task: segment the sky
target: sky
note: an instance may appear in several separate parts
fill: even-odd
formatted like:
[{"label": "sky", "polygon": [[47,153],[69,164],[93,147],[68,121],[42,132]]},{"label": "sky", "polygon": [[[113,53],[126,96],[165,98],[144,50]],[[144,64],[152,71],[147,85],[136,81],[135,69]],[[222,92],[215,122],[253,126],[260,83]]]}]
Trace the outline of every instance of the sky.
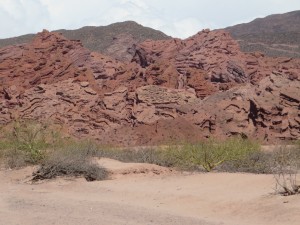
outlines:
[{"label": "sky", "polygon": [[149,27],[160,30],[173,37],[186,38],[205,28],[215,29],[222,28],[240,23],[249,22],[258,17],[264,17],[271,14],[282,13],[296,10],[300,10],[300,0],[192,0],[0,0],[0,38],[7,38],[29,33],[35,33],[45,29],[49,30],[64,29],[77,29],[84,26],[100,26],[123,21],[132,20]]}]

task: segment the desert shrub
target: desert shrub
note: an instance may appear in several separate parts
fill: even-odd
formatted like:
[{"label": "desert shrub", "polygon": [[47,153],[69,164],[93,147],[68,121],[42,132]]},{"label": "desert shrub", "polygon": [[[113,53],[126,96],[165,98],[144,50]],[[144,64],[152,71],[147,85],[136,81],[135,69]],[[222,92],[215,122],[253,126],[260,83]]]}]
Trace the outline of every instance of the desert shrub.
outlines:
[{"label": "desert shrub", "polygon": [[230,172],[243,172],[247,173],[264,174],[272,174],[272,156],[273,154],[269,152],[257,151],[256,151],[249,153],[248,157],[244,157],[239,160],[229,160],[225,162],[219,167],[219,171]]},{"label": "desert shrub", "polygon": [[0,145],[0,149],[3,161],[9,168],[19,167],[23,166],[27,164],[35,164],[42,160],[44,156],[44,152],[48,147],[49,145],[46,140],[48,126],[32,121],[24,121],[22,122],[15,122],[9,127],[1,131],[5,133],[4,138],[1,138]]},{"label": "desert shrub", "polygon": [[6,166],[11,168],[20,167],[30,164],[37,164],[41,162],[45,156],[46,152],[50,149],[61,145],[62,137],[59,131],[55,128],[49,125],[44,123],[40,123],[36,121],[26,120],[28,121],[16,121],[2,130],[3,136],[0,141],[0,157],[2,157],[2,160]]},{"label": "desert shrub", "polygon": [[38,123],[32,122],[25,122],[21,123],[15,123],[11,134],[10,139],[12,146],[15,150],[21,151],[26,157],[29,163],[36,163],[43,158],[43,150],[47,148],[47,144],[45,138],[45,134],[47,127],[44,125]]},{"label": "desert shrub", "polygon": [[285,146],[278,146],[276,150],[274,151],[273,156],[273,171],[275,182],[275,192],[286,196],[290,195],[299,194],[300,192],[300,184],[298,180],[299,174],[299,170],[300,152],[299,148],[292,148]]},{"label": "desert shrub", "polygon": [[4,166],[4,167],[12,169],[15,168],[20,168],[25,166],[29,164],[28,163],[26,159],[27,157],[24,152],[17,150],[19,149],[14,148],[10,148],[3,151],[3,155],[4,155],[2,159],[2,163]]},{"label": "desert shrub", "polygon": [[5,141],[0,139],[1,140],[0,143],[0,162],[2,162],[3,161],[6,154],[5,155],[5,151],[8,147],[8,143]]},{"label": "desert shrub", "polygon": [[298,159],[300,159],[300,140],[298,140],[294,143],[292,144],[295,146],[294,151],[295,154]]},{"label": "desert shrub", "polygon": [[237,165],[242,160],[247,159],[250,155],[258,152],[259,145],[253,142],[239,138],[235,138],[225,141],[220,141],[210,140],[201,142],[194,144],[185,143],[181,144],[173,144],[163,147],[159,147],[135,149],[102,148],[97,154],[102,157],[110,158],[125,162],[149,163],[167,167],[176,167],[185,170],[202,170],[209,171],[222,164],[229,161],[232,163],[236,162]]},{"label": "desert shrub", "polygon": [[208,172],[225,163],[229,161],[239,161],[244,159],[248,157],[252,153],[257,152],[259,148],[259,144],[240,138],[232,138],[225,141],[218,141],[211,139],[207,141],[202,142],[195,144],[186,144],[182,146],[172,146],[164,152],[164,157],[174,164],[172,165],[178,166],[182,168],[197,168],[201,167]]},{"label": "desert shrub", "polygon": [[51,151],[47,153],[42,163],[38,169],[33,175],[33,181],[56,178],[60,176],[75,177],[84,177],[88,181],[101,180],[105,179],[109,175],[105,169],[93,162],[92,157],[96,155],[97,150],[97,146],[91,142],[76,142],[67,142],[61,147]]}]

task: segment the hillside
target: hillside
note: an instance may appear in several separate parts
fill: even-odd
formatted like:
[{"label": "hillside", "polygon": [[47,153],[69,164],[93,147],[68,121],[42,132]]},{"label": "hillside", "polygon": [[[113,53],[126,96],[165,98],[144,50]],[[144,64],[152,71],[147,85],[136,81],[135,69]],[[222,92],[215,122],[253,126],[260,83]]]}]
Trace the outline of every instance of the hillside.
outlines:
[{"label": "hillside", "polygon": [[36,35],[32,41],[26,44],[6,47],[0,50],[0,124],[4,127],[14,121],[27,119],[56,124],[69,135],[79,138],[95,139],[105,144],[124,145],[144,145],[165,143],[171,141],[194,141],[208,137],[225,138],[234,135],[240,135],[274,143],[279,140],[294,140],[300,138],[299,96],[300,88],[300,60],[287,58],[270,58],[257,53],[250,54],[241,52],[237,43],[227,32],[204,30],[185,40],[175,39],[154,41],[150,40],[138,44],[134,47],[130,62],[121,62],[104,55],[86,50],[79,41],[71,41],[58,33],[45,31]]},{"label": "hillside", "polygon": [[268,16],[264,18],[258,18],[249,23],[240,24],[225,29],[237,40],[238,40],[241,47],[241,50],[247,52],[260,51],[269,56],[273,56],[300,57],[300,10],[295,11],[283,14],[277,14]]},{"label": "hillside", "polygon": [[[74,30],[59,30],[55,31],[63,34],[67,38],[73,40],[80,40],[85,48],[90,49],[88,50],[105,54],[117,59],[122,60],[127,60],[130,58],[130,54],[128,52],[133,45],[145,41],[146,39],[157,40],[167,39],[171,38],[160,31],[155,30],[151,28],[145,27],[135,22],[131,21],[127,21],[125,22],[116,23],[106,26],[98,26],[100,27],[89,26]],[[5,46],[12,45],[27,43],[31,41],[35,35],[33,34],[28,34],[22,36],[11,38],[4,39],[0,39],[0,48]]]}]

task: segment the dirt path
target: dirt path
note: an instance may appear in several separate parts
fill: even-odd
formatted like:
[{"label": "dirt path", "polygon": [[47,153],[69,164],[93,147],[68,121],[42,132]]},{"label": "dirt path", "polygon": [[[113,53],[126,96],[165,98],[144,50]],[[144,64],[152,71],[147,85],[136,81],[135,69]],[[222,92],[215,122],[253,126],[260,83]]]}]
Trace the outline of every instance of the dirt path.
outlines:
[{"label": "dirt path", "polygon": [[112,160],[103,160],[102,164],[114,171],[114,179],[100,182],[87,182],[82,179],[69,180],[63,179],[58,179],[33,185],[26,183],[31,172],[32,168],[15,171],[0,171],[0,224],[11,225],[83,225],[142,224],[181,224],[214,225],[218,224],[231,225],[248,225],[252,224],[259,225],[295,225],[300,223],[300,196],[284,197],[272,195],[273,181],[272,176],[265,175],[216,173],[204,174],[185,174],[173,172],[166,169],[151,165],[139,164],[125,164]]}]

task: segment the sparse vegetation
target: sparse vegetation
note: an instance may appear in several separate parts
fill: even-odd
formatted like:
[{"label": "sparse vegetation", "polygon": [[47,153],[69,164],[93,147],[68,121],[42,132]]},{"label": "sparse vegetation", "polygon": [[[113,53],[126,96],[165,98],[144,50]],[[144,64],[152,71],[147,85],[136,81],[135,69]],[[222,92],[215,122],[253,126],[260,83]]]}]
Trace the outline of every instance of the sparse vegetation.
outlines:
[{"label": "sparse vegetation", "polygon": [[167,150],[167,154],[174,159],[176,165],[180,166],[182,168],[199,168],[200,167],[206,171],[209,172],[227,162],[233,162],[242,160],[248,157],[252,153],[259,151],[259,145],[251,141],[240,138],[232,138],[225,141],[217,141],[212,139],[207,141],[194,144],[188,144],[174,148],[173,147]]},{"label": "sparse vegetation", "polygon": [[[39,162],[43,159],[46,150],[54,140],[49,138],[48,127],[47,125],[38,123],[33,121],[27,121],[19,122],[19,121],[12,124],[10,128],[2,131],[6,133],[4,138],[0,143],[0,148],[2,155],[6,160],[7,166],[11,168],[21,167],[27,164],[35,164]],[[49,139],[47,142],[47,138]]]},{"label": "sparse vegetation", "polygon": [[293,148],[285,146],[278,146],[273,155],[273,161],[274,165],[273,167],[273,171],[275,182],[275,191],[280,194],[286,196],[300,194],[300,184],[298,180],[299,172],[300,152],[300,148]]},{"label": "sparse vegetation", "polygon": [[250,152],[248,156],[241,159],[240,160],[228,161],[221,165],[219,169],[220,171],[229,172],[242,172],[246,173],[265,174],[271,174],[272,172],[272,153],[268,152],[264,152],[259,150],[259,151]]},{"label": "sparse vegetation", "polygon": [[[242,51],[247,52],[261,52],[268,56],[275,57],[290,57],[299,58],[300,54],[299,47],[300,35],[297,21],[299,21],[299,12],[291,12],[286,14],[278,15],[272,15],[268,17],[259,20],[255,20],[249,23],[243,24],[238,25],[226,28],[236,40],[239,40],[240,47]],[[290,21],[294,21],[294,23],[288,22]]]},{"label": "sparse vegetation", "polygon": [[125,162],[149,163],[167,167],[172,167],[184,170],[199,170],[209,172],[213,170],[230,172],[273,173],[276,183],[276,191],[283,195],[299,194],[300,186],[297,182],[298,173],[298,169],[300,165],[300,142],[294,143],[294,148],[279,147],[275,152],[262,152],[258,143],[246,139],[238,138],[232,138],[225,141],[218,141],[212,139],[193,144],[173,144],[161,147],[145,148],[116,148],[100,146],[90,141],[76,141],[62,138],[59,132],[49,129],[49,126],[30,121],[24,122],[15,122],[6,133],[5,137],[0,142],[0,159],[10,168],[17,168],[30,164],[39,165],[38,169],[33,175],[33,181],[53,178],[62,176],[75,177],[85,177],[87,181],[100,180],[107,178],[108,174],[106,170],[96,163],[95,159],[101,157],[111,158]]},{"label": "sparse vegetation", "polygon": [[113,158],[122,161],[128,162],[153,163],[161,166],[174,167],[187,170],[196,169],[203,169],[208,172],[225,163],[226,162],[233,162],[245,159],[251,154],[257,153],[259,148],[259,144],[239,138],[234,138],[226,141],[222,141],[210,140],[201,142],[194,144],[188,144],[170,145],[166,147],[148,149],[134,150],[119,149],[103,150],[99,153],[102,157]]},{"label": "sparse vegetation", "polygon": [[32,121],[22,121],[13,123],[9,128],[5,129],[6,133],[5,137],[0,142],[0,156],[6,167],[13,168],[19,168],[28,165],[40,165],[38,169],[34,174],[33,179],[34,181],[54,178],[60,176],[71,176],[76,177],[81,176],[85,177],[88,181],[105,179],[107,175],[107,171],[95,163],[92,162],[92,158],[95,154],[97,150],[97,146],[91,142],[81,141],[64,140],[58,132],[50,128],[49,126]]}]

